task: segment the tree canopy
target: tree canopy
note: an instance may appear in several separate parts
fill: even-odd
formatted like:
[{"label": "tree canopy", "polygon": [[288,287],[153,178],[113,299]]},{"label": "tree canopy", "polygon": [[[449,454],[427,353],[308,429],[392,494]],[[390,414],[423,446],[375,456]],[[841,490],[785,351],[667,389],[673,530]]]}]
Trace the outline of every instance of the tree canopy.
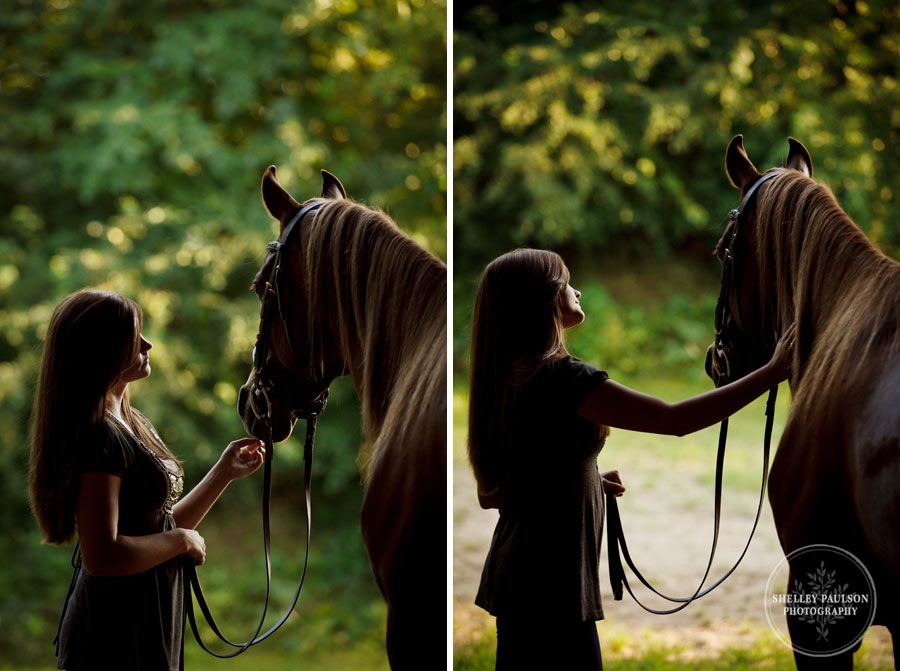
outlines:
[{"label": "tree canopy", "polygon": [[720,221],[736,200],[723,172],[724,151],[733,134],[743,133],[748,150],[761,169],[784,162],[788,135],[801,140],[813,154],[817,176],[829,182],[845,208],[879,245],[895,250],[900,246],[898,191],[900,10],[892,1],[808,3],[802,0],[755,3],[692,0],[677,6],[616,0],[584,3],[472,3],[459,8],[454,26],[454,247],[461,272],[519,244],[574,249],[592,255],[611,249],[660,255],[716,240]]}]

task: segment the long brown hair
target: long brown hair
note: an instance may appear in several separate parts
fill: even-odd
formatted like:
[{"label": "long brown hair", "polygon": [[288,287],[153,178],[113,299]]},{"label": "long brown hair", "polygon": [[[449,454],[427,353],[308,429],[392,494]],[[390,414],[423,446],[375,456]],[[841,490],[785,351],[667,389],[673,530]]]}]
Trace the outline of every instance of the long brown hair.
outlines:
[{"label": "long brown hair", "polygon": [[468,453],[477,480],[482,489],[489,490],[500,484],[506,476],[506,412],[512,392],[530,378],[546,360],[568,355],[562,320],[562,302],[569,279],[569,273],[560,255],[550,251],[518,248],[495,259],[484,270],[476,299],[473,324],[469,414]]},{"label": "long brown hair", "polygon": [[[121,375],[139,356],[143,313],[136,303],[115,293],[93,290],[81,290],[61,300],[51,317],[45,341],[33,409],[29,466],[29,493],[31,506],[46,543],[62,543],[71,539],[75,530],[75,511],[78,493],[78,456],[93,429],[105,421],[106,396]],[[124,407],[126,419],[141,441],[161,457],[175,460],[147,421],[131,408],[126,392]]]}]

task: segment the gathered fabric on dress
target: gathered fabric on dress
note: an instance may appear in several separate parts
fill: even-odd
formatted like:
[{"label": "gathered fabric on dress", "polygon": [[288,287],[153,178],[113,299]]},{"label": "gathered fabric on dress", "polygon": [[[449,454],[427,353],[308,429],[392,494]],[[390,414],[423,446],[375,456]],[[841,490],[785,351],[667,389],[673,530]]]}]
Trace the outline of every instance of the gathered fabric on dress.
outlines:
[{"label": "gathered fabric on dress", "polygon": [[[181,557],[176,557],[139,574],[123,576],[94,576],[80,565],[60,624],[58,658],[58,668],[70,671],[85,670],[127,669],[137,671],[180,671],[183,667],[182,651],[184,588]],[[120,476],[118,534],[128,536],[141,536],[172,530],[175,526],[172,509],[182,491],[183,479],[179,465],[156,454],[114,418],[110,416],[84,442],[79,467],[80,473],[97,472]],[[138,421],[148,421],[138,414]]]}]

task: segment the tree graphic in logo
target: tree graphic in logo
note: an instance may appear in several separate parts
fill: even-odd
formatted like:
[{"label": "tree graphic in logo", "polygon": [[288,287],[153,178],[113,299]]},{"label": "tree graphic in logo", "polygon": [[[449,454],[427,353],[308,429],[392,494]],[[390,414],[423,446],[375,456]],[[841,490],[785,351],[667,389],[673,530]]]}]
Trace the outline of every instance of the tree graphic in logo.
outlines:
[{"label": "tree graphic in logo", "polygon": [[770,575],[765,594],[765,613],[771,627],[780,640],[799,654],[814,657],[829,657],[853,650],[874,620],[877,599],[873,579],[864,563],[846,549],[833,545],[815,544],[796,549],[788,554]]},{"label": "tree graphic in logo", "polygon": [[797,615],[798,621],[816,625],[817,640],[829,641],[829,628],[847,616],[840,609],[823,607],[829,603],[838,603],[844,601],[850,583],[837,584],[835,577],[837,573],[836,569],[830,572],[826,568],[823,559],[814,573],[807,573],[807,585],[810,591],[806,592],[803,583],[795,578],[794,585],[794,591],[800,599],[809,603],[824,606],[819,608],[812,608]]}]

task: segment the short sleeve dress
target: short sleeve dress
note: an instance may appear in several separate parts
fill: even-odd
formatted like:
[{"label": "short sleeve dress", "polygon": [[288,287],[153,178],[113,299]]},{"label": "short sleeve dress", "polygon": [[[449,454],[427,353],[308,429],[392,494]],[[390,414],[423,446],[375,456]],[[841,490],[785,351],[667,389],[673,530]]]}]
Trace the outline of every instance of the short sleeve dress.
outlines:
[{"label": "short sleeve dress", "polygon": [[497,617],[511,616],[532,617],[537,614],[572,623],[604,619],[600,596],[599,559],[603,526],[603,496],[597,457],[604,443],[597,425],[578,416],[578,409],[594,388],[609,376],[571,356],[548,360],[514,395],[506,422],[514,427],[511,433],[512,460],[510,477],[504,486],[504,496],[475,603]]},{"label": "short sleeve dress", "polygon": [[[74,586],[60,623],[58,668],[71,671],[126,669],[137,671],[177,671],[182,669],[183,578],[180,558],[175,558],[140,574],[125,576],[92,576],[82,564],[77,573]],[[174,529],[173,506],[180,496],[183,484],[180,466],[171,461],[162,459],[109,415],[83,447],[80,472],[101,472],[121,477],[118,533],[131,536],[147,535]]]}]

